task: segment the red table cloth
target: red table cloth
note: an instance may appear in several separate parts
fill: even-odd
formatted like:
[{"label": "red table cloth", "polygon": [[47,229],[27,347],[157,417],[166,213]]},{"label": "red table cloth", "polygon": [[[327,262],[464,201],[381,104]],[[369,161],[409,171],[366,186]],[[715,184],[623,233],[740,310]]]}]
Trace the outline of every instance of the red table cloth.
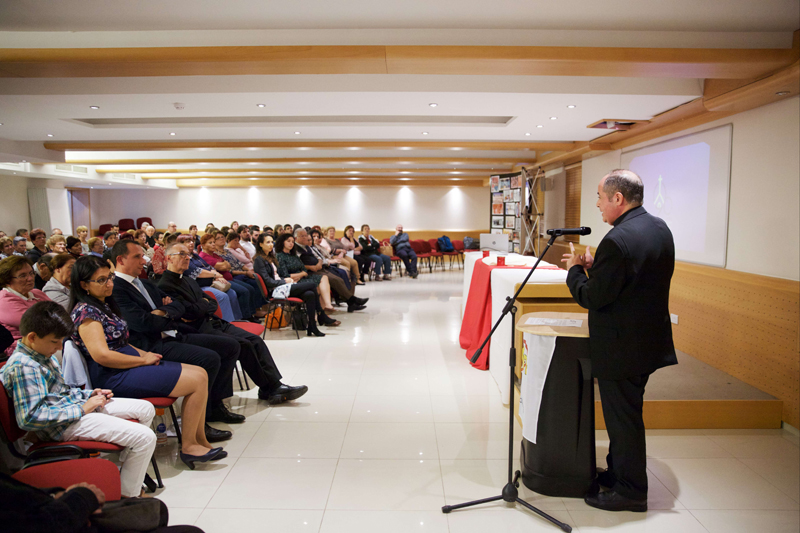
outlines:
[{"label": "red table cloth", "polygon": [[[529,266],[506,266],[486,265],[482,259],[475,263],[462,322],[459,338],[460,346],[466,350],[466,359],[470,359],[491,330],[492,305],[491,282],[491,272],[496,268],[512,268],[530,270]],[[474,367],[481,370],[489,370],[489,347],[492,341],[489,341],[476,362],[470,364]],[[536,270],[559,270],[557,266],[540,266]]]}]

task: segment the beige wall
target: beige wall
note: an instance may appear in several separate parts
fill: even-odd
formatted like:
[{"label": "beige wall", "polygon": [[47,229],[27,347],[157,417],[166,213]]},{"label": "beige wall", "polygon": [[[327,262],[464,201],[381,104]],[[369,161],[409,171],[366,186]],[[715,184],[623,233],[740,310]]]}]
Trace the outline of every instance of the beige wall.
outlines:
[{"label": "beige wall", "polygon": [[[800,97],[796,97],[632,147],[626,151],[726,124],[733,124],[730,194],[727,257],[726,269],[800,281]],[[610,227],[603,223],[595,204],[597,184],[604,174],[620,165],[620,150],[583,161],[581,224],[592,227],[592,235],[581,238],[581,243],[596,246]]]},{"label": "beige wall", "polygon": [[180,229],[196,223],[201,230],[211,221],[218,227],[230,224],[233,220],[254,224],[299,223],[305,225],[335,225],[339,230],[349,223],[358,227],[367,222],[375,231],[392,229],[401,222],[407,231],[435,229],[448,230],[486,230],[489,226],[490,209],[488,188],[466,187],[425,187],[414,189],[409,187],[353,188],[189,189],[167,190],[93,190],[91,198],[92,218],[94,227],[124,218],[151,217],[156,227],[165,228],[170,220],[174,220]]},{"label": "beige wall", "polygon": [[4,231],[9,235],[13,236],[16,230],[20,228],[30,229],[30,219],[27,190],[28,186],[28,182],[27,178],[19,178],[15,176],[0,175],[0,191],[2,191],[2,200],[0,203],[0,230]]}]

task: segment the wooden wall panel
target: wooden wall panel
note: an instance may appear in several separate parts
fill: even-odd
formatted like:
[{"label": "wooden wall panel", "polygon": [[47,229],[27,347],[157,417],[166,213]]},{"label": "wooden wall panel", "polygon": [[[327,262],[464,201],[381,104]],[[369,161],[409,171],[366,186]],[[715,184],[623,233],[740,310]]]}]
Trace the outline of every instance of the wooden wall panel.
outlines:
[{"label": "wooden wall panel", "polygon": [[[578,164],[566,169],[566,187],[565,210],[565,227],[570,228],[580,227],[581,201],[582,165]],[[564,240],[578,243],[581,237],[577,235],[564,236]]]}]

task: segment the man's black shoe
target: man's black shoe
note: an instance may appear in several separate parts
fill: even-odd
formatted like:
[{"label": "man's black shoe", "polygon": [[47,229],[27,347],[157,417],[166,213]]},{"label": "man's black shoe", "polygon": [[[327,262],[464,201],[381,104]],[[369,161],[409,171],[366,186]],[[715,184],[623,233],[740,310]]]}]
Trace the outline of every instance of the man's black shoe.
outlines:
[{"label": "man's black shoe", "polygon": [[211,443],[218,442],[230,439],[232,436],[232,432],[224,430],[219,430],[214,428],[207,424],[205,424],[205,435],[207,440]]},{"label": "man's black shoe", "polygon": [[410,274],[410,277],[412,277],[412,279],[416,279],[418,277],[419,273],[418,272],[414,272]]},{"label": "man's black shoe", "polygon": [[268,393],[261,389],[259,389],[258,395],[259,399],[267,401],[271,406],[298,399],[308,391],[308,387],[304,385],[294,387],[283,384],[280,384],[276,389]]},{"label": "man's black shoe", "polygon": [[359,298],[355,296],[354,296],[347,302],[349,303],[351,302],[356,304],[359,305],[365,306],[366,304],[369,300],[369,298]]},{"label": "man's black shoe", "polygon": [[600,486],[607,489],[612,489],[616,482],[616,478],[612,473],[605,469],[597,468],[597,481]]},{"label": "man's black shoe", "polygon": [[221,422],[229,424],[245,423],[246,417],[242,415],[233,413],[226,408],[225,404],[221,404],[206,414],[206,422]]},{"label": "man's black shoe", "polygon": [[348,305],[347,312],[350,313],[362,310],[366,308],[366,306],[353,303],[349,303]]},{"label": "man's black shoe", "polygon": [[622,511],[643,512],[647,512],[647,500],[634,500],[623,496],[614,491],[607,491],[591,495],[586,495],[584,499],[585,503],[592,507],[608,511]]}]

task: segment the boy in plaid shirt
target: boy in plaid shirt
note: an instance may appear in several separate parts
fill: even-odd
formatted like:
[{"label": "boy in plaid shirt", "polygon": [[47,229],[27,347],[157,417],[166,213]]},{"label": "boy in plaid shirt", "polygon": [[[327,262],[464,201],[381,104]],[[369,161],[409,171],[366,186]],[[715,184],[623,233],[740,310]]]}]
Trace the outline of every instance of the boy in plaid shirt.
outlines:
[{"label": "boy in plaid shirt", "polygon": [[[35,304],[23,314],[20,325],[21,337],[14,352],[3,369],[3,384],[9,396],[13,398],[16,422],[21,429],[34,432],[40,440],[49,441],[92,440],[116,444],[126,448],[120,453],[121,469],[121,492],[124,497],[139,496],[148,465],[156,444],[155,435],[149,427],[155,414],[152,403],[137,399],[113,398],[112,390],[100,389],[89,391],[69,387],[65,384],[59,363],[54,354],[61,349],[63,340],[72,333],[74,326],[69,314],[57,303],[48,301]],[[138,424],[128,420],[139,420]]]}]

